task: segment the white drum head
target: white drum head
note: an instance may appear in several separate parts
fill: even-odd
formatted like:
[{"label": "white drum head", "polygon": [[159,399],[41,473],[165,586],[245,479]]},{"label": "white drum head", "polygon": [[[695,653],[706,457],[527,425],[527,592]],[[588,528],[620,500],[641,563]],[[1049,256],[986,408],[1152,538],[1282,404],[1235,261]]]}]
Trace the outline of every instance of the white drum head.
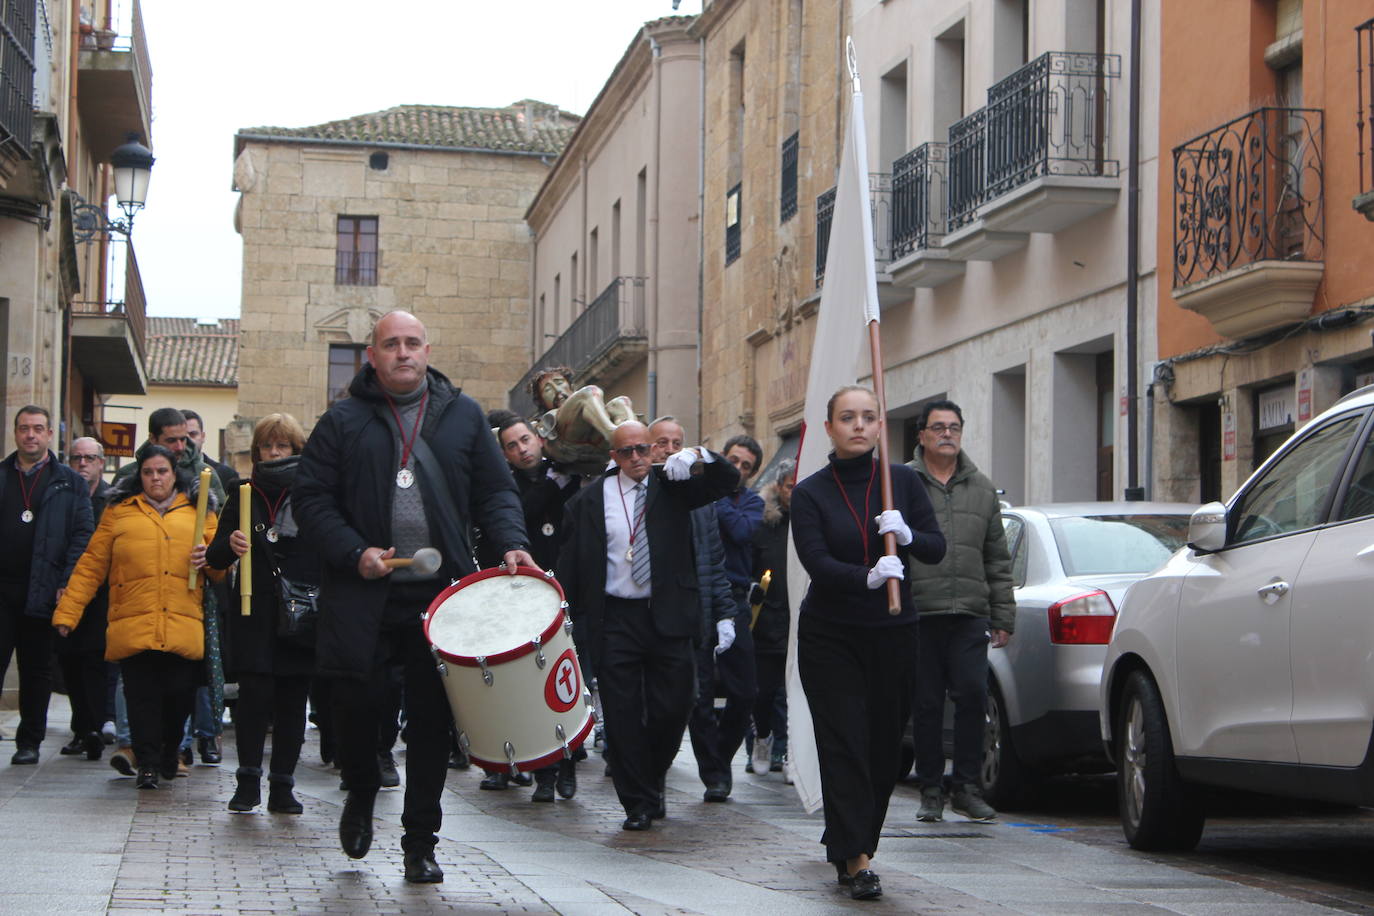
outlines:
[{"label": "white drum head", "polygon": [[490,657],[527,645],[546,631],[559,614],[562,598],[556,586],[544,579],[530,575],[510,575],[502,574],[474,581],[455,592],[433,611],[428,627],[429,640],[439,652],[449,656]]}]

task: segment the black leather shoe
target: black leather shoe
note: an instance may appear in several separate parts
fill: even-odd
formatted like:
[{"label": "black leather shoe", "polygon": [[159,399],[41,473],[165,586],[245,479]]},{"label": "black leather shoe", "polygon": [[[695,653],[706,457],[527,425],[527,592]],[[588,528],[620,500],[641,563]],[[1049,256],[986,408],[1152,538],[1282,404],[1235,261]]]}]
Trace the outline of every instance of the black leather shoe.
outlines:
[{"label": "black leather shoe", "polygon": [[717,803],[727,801],[730,793],[730,788],[724,784],[717,783],[708,786],[703,795],[704,801]]},{"label": "black leather shoe", "polygon": [[36,747],[20,746],[11,757],[11,765],[36,765],[39,761],[39,753]]},{"label": "black leather shoe", "polygon": [[138,789],[154,790],[158,788],[158,776],[156,772],[150,769],[141,769],[137,776],[136,785]]},{"label": "black leather shoe", "polygon": [[486,774],[479,784],[479,788],[483,790],[503,790],[507,788],[509,783],[509,778],[507,774],[503,772],[491,772]]},{"label": "black leather shoe", "polygon": [[845,863],[841,862],[834,862],[837,873],[837,884],[846,887],[852,885],[853,879],[848,873]]},{"label": "black leather shoe", "polygon": [[343,808],[339,823],[339,836],[342,849],[350,858],[361,859],[368,853],[372,840],[372,816],[376,792],[350,791]]},{"label": "black leather shoe", "polygon": [[222,755],[218,738],[212,737],[203,737],[198,740],[198,749],[203,765],[219,765],[222,761]]},{"label": "black leather shoe", "polygon": [[540,783],[535,789],[531,797],[532,802],[551,803],[555,800],[555,789],[553,783]]},{"label": "black leather shoe", "polygon": [[559,762],[555,784],[558,794],[565,799],[570,799],[576,794],[577,784],[575,764],[573,760],[564,760]]},{"label": "black leather shoe", "polygon": [[380,783],[382,787],[390,788],[399,786],[401,781],[395,761],[391,754],[379,755]]},{"label": "black leather shoe", "polygon": [[851,879],[850,891],[852,899],[858,900],[878,898],[882,892],[879,876],[870,869],[863,869],[854,874]]},{"label": "black leather shoe", "polygon": [[70,742],[60,748],[59,753],[64,756],[73,756],[85,753],[84,736],[74,736]]},{"label": "black leather shoe", "polygon": [[433,853],[406,853],[404,857],[405,880],[410,883],[442,883],[444,875],[442,871],[435,861]]},{"label": "black leather shoe", "polygon": [[645,831],[650,829],[652,825],[652,819],[649,814],[641,812],[628,815],[622,825],[622,829],[628,831]]}]

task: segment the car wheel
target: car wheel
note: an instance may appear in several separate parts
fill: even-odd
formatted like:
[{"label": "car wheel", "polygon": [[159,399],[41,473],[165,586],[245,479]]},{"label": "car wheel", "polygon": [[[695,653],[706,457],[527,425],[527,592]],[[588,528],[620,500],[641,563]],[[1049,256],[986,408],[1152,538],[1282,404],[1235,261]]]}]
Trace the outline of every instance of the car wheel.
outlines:
[{"label": "car wheel", "polygon": [[985,735],[981,777],[985,798],[994,808],[1009,809],[1016,807],[1023,795],[1029,776],[1012,743],[1011,733],[1005,705],[996,686],[990,684],[985,701]]},{"label": "car wheel", "polygon": [[1127,679],[1116,723],[1119,809],[1125,835],[1131,847],[1141,850],[1166,851],[1185,851],[1197,846],[1206,816],[1200,800],[1179,775],[1175,763],[1167,719],[1157,686],[1145,671],[1135,671]]}]

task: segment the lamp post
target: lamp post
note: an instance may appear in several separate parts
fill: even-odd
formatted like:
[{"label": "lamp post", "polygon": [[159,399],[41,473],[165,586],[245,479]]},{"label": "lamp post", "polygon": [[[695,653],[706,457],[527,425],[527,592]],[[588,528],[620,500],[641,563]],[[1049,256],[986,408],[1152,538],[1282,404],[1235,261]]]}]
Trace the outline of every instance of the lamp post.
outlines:
[{"label": "lamp post", "polygon": [[124,219],[110,220],[103,207],[87,203],[75,192],[71,192],[77,201],[73,208],[74,231],[77,241],[86,242],[98,236],[110,236],[113,232],[130,237],[135,214],[145,206],[151,170],[155,160],[149,149],[140,143],[138,133],[128,133],[125,143],[115,149],[110,156],[110,163],[113,167],[116,200],[124,215]]}]

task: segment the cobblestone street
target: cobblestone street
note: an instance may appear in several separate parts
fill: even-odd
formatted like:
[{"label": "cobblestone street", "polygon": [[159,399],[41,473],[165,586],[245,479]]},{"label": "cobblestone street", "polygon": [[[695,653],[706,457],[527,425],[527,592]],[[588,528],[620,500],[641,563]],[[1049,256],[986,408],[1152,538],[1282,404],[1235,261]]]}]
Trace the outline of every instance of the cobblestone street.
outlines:
[{"label": "cobblestone street", "polygon": [[[9,767],[9,740],[0,763],[0,838],[6,913],[419,913],[423,912],[698,913],[820,913],[844,909],[894,913],[1299,913],[1329,911],[1312,901],[1323,900],[1351,912],[1369,909],[1310,890],[1289,891],[1278,881],[1245,880],[1131,852],[1104,827],[1084,837],[1064,821],[1033,823],[1008,815],[998,825],[976,824],[950,813],[941,825],[915,822],[916,793],[911,785],[899,787],[876,864],[886,891],[880,902],[854,903],[838,888],[817,844],[821,818],[803,814],[778,774],[747,776],[739,763],[731,802],[705,805],[687,746],[669,776],[668,817],[646,833],[629,833],[598,755],[581,765],[577,797],[545,806],[529,802],[529,789],[479,792],[480,770],[450,771],[438,860],[446,875],[442,885],[410,886],[401,878],[400,829],[401,790],[384,790],[377,804],[376,840],[366,860],[349,861],[338,848],[335,825],[343,798],[336,771],[321,766],[313,730],[297,778],[304,815],[230,814],[224,806],[233,789],[233,731],[227,731],[223,767],[193,766],[191,775],[155,792],[140,792],[106,765],[56,754],[65,733],[53,727],[37,767]],[[16,714],[2,712],[0,730],[12,736]],[[65,722],[65,706],[55,697],[50,722]]]}]

